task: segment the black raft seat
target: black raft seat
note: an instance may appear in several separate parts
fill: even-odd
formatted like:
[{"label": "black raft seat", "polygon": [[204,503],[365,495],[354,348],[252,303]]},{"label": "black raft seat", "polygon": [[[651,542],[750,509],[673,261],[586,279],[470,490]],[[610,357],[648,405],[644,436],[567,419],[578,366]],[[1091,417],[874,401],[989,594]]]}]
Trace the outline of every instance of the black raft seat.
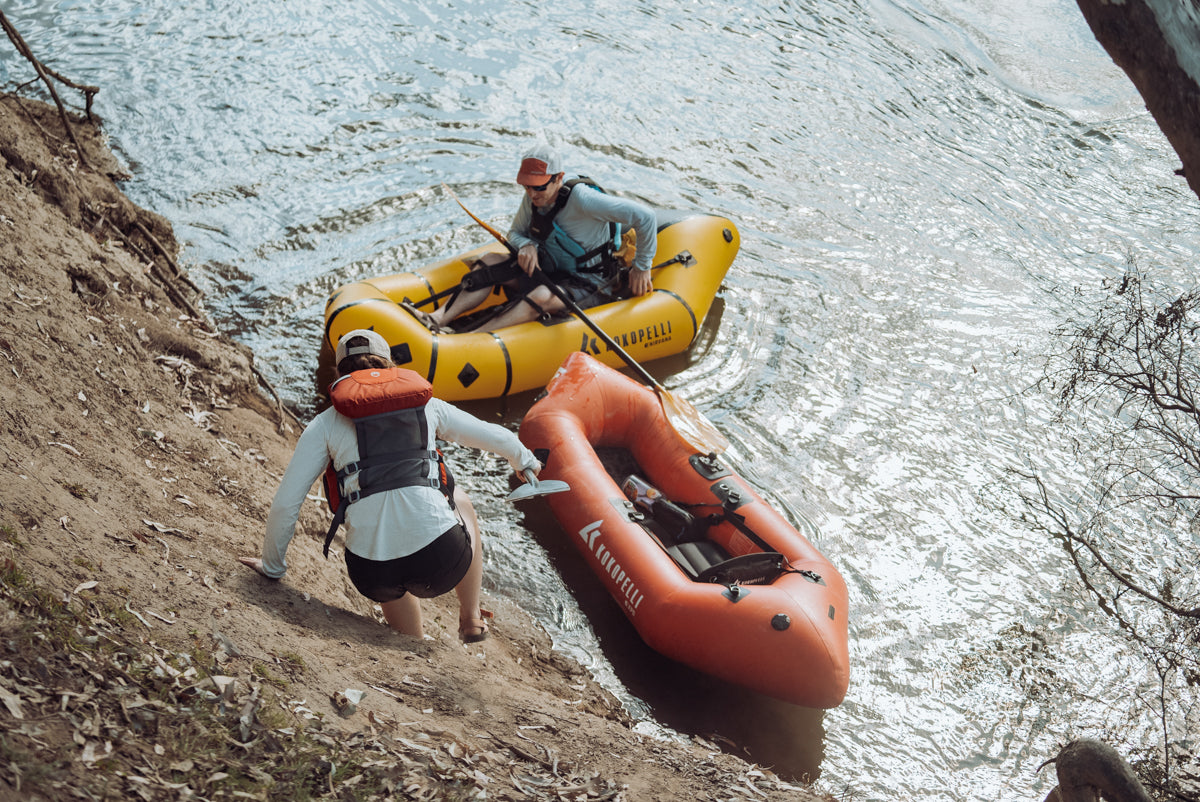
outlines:
[{"label": "black raft seat", "polygon": [[758,552],[732,557],[721,547],[712,541],[702,539],[695,541],[685,542],[669,547],[666,551],[684,570],[693,581],[728,584],[736,582],[740,584],[767,584],[774,581],[783,571],[784,559],[781,554],[774,552]]},{"label": "black raft seat", "polygon": [[722,548],[710,540],[703,539],[694,541],[679,543],[667,549],[668,554],[682,567],[693,581],[709,569],[730,559],[730,555]]}]

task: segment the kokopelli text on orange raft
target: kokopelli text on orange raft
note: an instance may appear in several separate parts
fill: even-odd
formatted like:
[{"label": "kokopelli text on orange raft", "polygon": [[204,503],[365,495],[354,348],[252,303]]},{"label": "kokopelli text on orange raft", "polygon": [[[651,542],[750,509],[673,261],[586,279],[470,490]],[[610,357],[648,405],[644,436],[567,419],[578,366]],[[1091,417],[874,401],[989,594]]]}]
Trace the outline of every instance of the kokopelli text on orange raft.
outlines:
[{"label": "kokopelli text on orange raft", "polygon": [[578,533],[602,568],[616,584],[624,597],[624,604],[632,614],[636,612],[644,597],[644,593],[638,589],[635,582],[629,577],[613,555],[602,542],[601,521],[595,521],[582,528]]}]

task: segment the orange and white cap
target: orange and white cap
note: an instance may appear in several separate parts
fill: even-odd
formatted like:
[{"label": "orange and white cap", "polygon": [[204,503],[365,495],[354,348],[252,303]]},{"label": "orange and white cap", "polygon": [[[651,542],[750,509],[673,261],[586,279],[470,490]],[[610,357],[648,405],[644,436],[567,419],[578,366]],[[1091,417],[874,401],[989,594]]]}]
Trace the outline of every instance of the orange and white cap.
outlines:
[{"label": "orange and white cap", "polygon": [[563,172],[561,159],[558,154],[550,145],[540,144],[533,147],[523,156],[517,178],[517,183],[526,186],[539,186],[548,182],[556,175]]}]

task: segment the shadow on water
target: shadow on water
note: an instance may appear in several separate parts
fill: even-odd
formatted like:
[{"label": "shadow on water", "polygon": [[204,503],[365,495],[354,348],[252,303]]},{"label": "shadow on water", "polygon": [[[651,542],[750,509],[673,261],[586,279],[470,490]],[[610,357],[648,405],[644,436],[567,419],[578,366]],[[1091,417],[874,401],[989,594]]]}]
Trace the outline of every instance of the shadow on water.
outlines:
[{"label": "shadow on water", "polygon": [[[730,753],[772,769],[782,777],[796,781],[816,781],[824,755],[824,711],[799,707],[729,684],[660,655],[647,646],[560,527],[544,500],[533,499],[517,504],[525,527],[544,550],[594,631],[600,647],[626,691],[648,706],[655,721],[681,733],[703,737]],[[746,665],[746,672],[754,672],[754,666]]]}]

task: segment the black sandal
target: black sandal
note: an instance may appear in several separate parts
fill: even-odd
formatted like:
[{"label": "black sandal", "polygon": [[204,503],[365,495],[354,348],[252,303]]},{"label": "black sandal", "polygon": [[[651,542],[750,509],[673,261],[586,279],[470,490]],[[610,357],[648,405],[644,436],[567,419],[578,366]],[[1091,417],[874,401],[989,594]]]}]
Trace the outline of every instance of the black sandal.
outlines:
[{"label": "black sandal", "polygon": [[[488,638],[490,629],[486,620],[494,617],[493,612],[480,608],[479,617],[460,621],[459,638],[464,644],[470,644],[480,642]],[[468,634],[468,630],[479,630],[476,632]]]}]

